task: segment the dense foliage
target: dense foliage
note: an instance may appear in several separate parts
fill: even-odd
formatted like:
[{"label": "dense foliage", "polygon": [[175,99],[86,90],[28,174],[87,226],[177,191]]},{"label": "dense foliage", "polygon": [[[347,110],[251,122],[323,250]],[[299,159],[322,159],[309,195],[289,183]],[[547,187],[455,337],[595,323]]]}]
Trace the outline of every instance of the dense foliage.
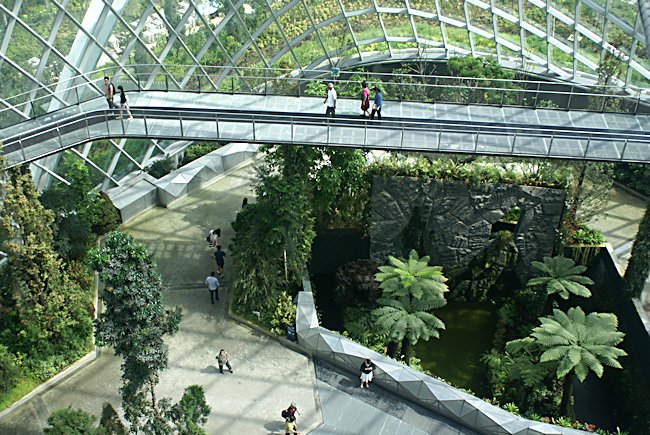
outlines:
[{"label": "dense foliage", "polygon": [[1,172],[0,184],[3,204],[0,225],[2,250],[7,253],[7,265],[0,270],[1,289],[0,298],[0,344],[5,346],[17,359],[17,366],[23,370],[23,376],[43,381],[90,350],[92,327],[90,315],[93,311],[92,304],[92,287],[83,285],[84,277],[73,264],[65,264],[55,250],[53,228],[54,214],[42,206],[29,172],[14,168]]},{"label": "dense foliage", "polygon": [[624,279],[626,283],[626,293],[632,297],[640,297],[650,273],[650,203],[648,201],[645,212],[639,227],[625,274]]},{"label": "dense foliage", "polygon": [[146,170],[151,176],[157,179],[163,177],[168,174],[176,168],[173,161],[170,156],[165,156],[164,158],[157,160],[147,167]]},{"label": "dense foliage", "polygon": [[650,165],[644,164],[621,163],[616,165],[615,170],[615,176],[616,180],[646,196],[650,196]]},{"label": "dense foliage", "polygon": [[198,142],[200,143],[195,143],[186,148],[183,152],[183,157],[179,166],[182,166],[187,164],[214,151],[222,146],[223,144],[216,142]]}]

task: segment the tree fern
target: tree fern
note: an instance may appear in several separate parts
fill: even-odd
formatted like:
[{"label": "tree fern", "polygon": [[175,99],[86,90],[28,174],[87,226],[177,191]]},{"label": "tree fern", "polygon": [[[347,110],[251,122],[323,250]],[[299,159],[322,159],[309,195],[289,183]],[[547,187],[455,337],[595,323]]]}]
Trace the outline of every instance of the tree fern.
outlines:
[{"label": "tree fern", "polygon": [[560,256],[554,257],[544,257],[543,262],[533,261],[532,265],[539,270],[545,273],[548,276],[539,277],[530,279],[527,284],[529,286],[544,286],[548,295],[557,294],[565,300],[572,294],[584,297],[591,297],[591,292],[585,285],[595,284],[591,279],[582,275],[586,271],[586,267],[581,265],[576,265],[572,259]]}]

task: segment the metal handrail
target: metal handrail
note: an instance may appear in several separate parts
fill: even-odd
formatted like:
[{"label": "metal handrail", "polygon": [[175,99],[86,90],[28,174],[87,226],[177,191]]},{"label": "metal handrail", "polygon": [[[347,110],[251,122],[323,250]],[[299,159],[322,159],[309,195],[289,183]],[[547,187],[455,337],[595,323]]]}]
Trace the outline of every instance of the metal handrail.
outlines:
[{"label": "metal handrail", "polygon": [[[321,115],[305,115],[250,113],[221,113],[212,110],[142,109],[134,106],[131,111],[136,118],[142,116],[146,123],[146,119],[177,119],[182,129],[183,113],[188,121],[216,119],[218,128],[218,122],[230,122],[249,123],[254,117],[257,125],[281,122],[291,127],[293,136],[293,128],[298,125],[327,125],[327,143],[331,145],[369,147],[366,139],[362,145],[349,143],[330,143],[330,128],[365,128],[364,138],[368,129],[380,125],[384,128],[401,131],[400,149],[405,149],[403,143],[405,130],[415,130],[430,131],[433,123],[438,127],[438,148],[441,144],[440,135],[443,131],[449,133],[465,133],[477,135],[475,144],[478,144],[478,135],[496,135],[507,137],[525,137],[548,138],[550,133],[551,139],[546,150],[546,156],[562,158],[562,155],[551,155],[555,139],[587,140],[589,144],[592,140],[625,142],[625,148],[630,143],[650,145],[650,133],[640,132],[636,133],[599,131],[565,127],[558,127],[553,130],[540,130],[539,127],[483,125],[472,122],[459,123],[415,120],[411,119],[405,120],[383,119],[380,124],[375,124],[356,118],[325,118]],[[10,137],[6,144],[18,143],[23,162],[32,161],[57,153],[87,141],[108,137],[128,136],[139,137],[139,134],[129,134],[123,129],[116,134],[111,131],[110,121],[116,114],[109,110],[97,110],[89,112],[76,114],[65,120],[58,121],[49,126],[41,127],[39,131],[25,132]],[[59,146],[38,154],[34,154],[29,158],[25,158],[25,150],[31,146],[24,147],[23,142],[41,135],[48,135],[55,131],[54,140],[58,140]],[[80,141],[64,144],[61,130],[76,124],[88,134]],[[98,121],[106,124],[105,134],[91,134],[85,125],[94,125]],[[601,160],[624,161],[625,150],[616,158],[601,158]],[[589,159],[586,148],[577,158]],[[511,150],[509,155],[520,155]],[[504,156],[508,153],[496,153]],[[255,124],[253,133],[255,137]]]},{"label": "metal handrail", "polygon": [[[604,86],[598,88],[608,92],[597,93],[585,91],[586,87],[570,83],[532,80],[513,80],[429,75],[417,76],[422,82],[433,81],[433,83],[405,83],[401,81],[414,76],[406,74],[342,71],[343,75],[357,74],[368,80],[389,78],[393,81],[382,82],[383,87],[416,87],[420,90],[424,89],[443,90],[464,88],[489,92],[506,92],[522,95],[530,99],[531,104],[504,104],[513,107],[537,107],[540,97],[561,96],[567,100],[566,107],[559,107],[563,110],[581,110],[570,106],[573,96],[592,97],[607,99],[620,99],[629,102],[633,107],[632,113],[637,113],[639,102],[650,100],[640,89],[636,95],[630,95],[628,90],[615,86]],[[104,68],[69,78],[47,86],[56,88],[63,84],[65,89],[58,91],[52,90],[53,95],[60,95],[63,100],[66,94],[76,97],[67,107],[73,106],[97,97],[102,94],[98,90],[104,84],[87,81],[87,77],[97,76],[97,80],[101,81],[104,75],[111,75],[111,71],[135,70],[125,76],[131,81],[130,76],[136,77],[138,90],[157,90],[155,78],[164,79],[164,91],[212,92],[228,92],[228,86],[216,88],[212,86],[206,89],[201,87],[202,82],[198,80],[199,87],[195,89],[191,83],[193,78],[200,78],[202,74],[192,73],[188,76],[183,73],[176,73],[163,70],[155,72],[141,73],[138,69],[156,68],[158,65],[129,65],[124,67],[114,67]],[[272,83],[283,84],[289,83],[300,88],[311,82],[321,82],[328,71],[322,70],[296,70],[265,68],[239,68],[237,76],[231,76],[230,85],[230,93],[259,94],[266,94],[270,91],[278,95],[287,94],[286,91],[274,89]],[[185,76],[186,89],[170,88],[169,76]],[[435,102],[445,102],[467,104],[503,105],[503,98],[505,94],[501,94],[501,103],[472,102],[469,94],[466,101],[448,101],[443,98]],[[16,106],[29,102],[34,107],[40,101],[51,101],[52,95],[45,95],[34,100],[26,101],[18,101],[12,104]],[[326,79],[340,85],[349,84],[359,85],[357,80]],[[31,95],[34,91],[29,91],[4,99],[8,102]],[[228,67],[206,66],[202,69],[209,71],[223,71]],[[173,65],[173,70],[194,68],[190,65]],[[235,78],[247,84],[242,90],[239,86],[235,89]],[[514,83],[524,88],[513,88],[496,86],[500,84],[507,86]],[[9,107],[0,109],[0,115],[15,110]],[[89,87],[89,95],[84,95],[80,88]],[[258,82],[257,89],[249,83]],[[319,77],[306,78],[305,75],[314,75]],[[242,71],[256,73],[254,74],[241,74]],[[85,80],[80,84],[76,84],[77,79]],[[142,82],[149,83],[147,87],[142,87]],[[418,93],[426,97],[427,91]],[[66,86],[70,83],[76,83],[71,86]],[[121,78],[119,74],[114,80]]]}]

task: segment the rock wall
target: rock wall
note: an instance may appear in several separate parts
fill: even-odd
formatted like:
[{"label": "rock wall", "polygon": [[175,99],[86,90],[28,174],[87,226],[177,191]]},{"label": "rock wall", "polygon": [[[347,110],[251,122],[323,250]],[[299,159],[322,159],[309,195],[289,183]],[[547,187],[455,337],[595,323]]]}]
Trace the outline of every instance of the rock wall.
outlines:
[{"label": "rock wall", "polygon": [[518,206],[521,210],[521,215],[514,231],[514,240],[521,259],[516,272],[523,279],[527,279],[530,263],[552,253],[554,242],[564,206],[565,192],[557,189],[501,184],[480,186],[472,189],[462,182],[443,182],[402,177],[376,177],[372,179],[372,203],[370,237],[370,252],[371,258],[384,262],[388,255],[407,256],[410,249],[416,249],[420,255],[430,255],[433,264],[452,267],[465,266],[477,256],[482,254],[490,239],[492,227],[508,210]]}]

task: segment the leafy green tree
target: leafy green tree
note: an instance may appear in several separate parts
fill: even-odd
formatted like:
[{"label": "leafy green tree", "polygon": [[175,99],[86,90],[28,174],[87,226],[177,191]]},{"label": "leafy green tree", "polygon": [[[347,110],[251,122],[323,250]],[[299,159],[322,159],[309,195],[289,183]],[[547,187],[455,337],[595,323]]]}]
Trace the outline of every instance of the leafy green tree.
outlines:
[{"label": "leafy green tree", "polygon": [[178,434],[197,435],[205,433],[201,427],[207,422],[207,418],[211,409],[206,402],[203,387],[199,385],[191,385],[185,389],[185,392],[179,402],[172,406],[171,413],[172,420],[174,421]]},{"label": "leafy green tree", "polygon": [[168,347],[164,340],[165,336],[174,335],[178,330],[181,317],[181,308],[164,309],[161,278],[156,269],[156,264],[143,245],[136,243],[131,236],[116,230],[108,235],[103,246],[90,254],[90,264],[106,285],[102,295],[105,310],[96,321],[96,339],[99,346],[112,346],[116,354],[124,358],[121,390],[126,419],[131,423],[131,429],[136,431],[152,422],[164,421],[164,416],[158,406],[155,388],[159,378],[159,373],[168,366]]},{"label": "leafy green tree", "polygon": [[68,407],[56,411],[49,416],[47,421],[50,427],[45,429],[45,433],[55,435],[85,435],[98,433],[97,429],[94,428],[93,424],[96,419],[94,416],[82,410]]},{"label": "leafy green tree", "polygon": [[631,255],[624,277],[626,285],[626,293],[631,297],[640,297],[644,289],[645,284],[650,272],[650,201],[646,206],[646,210],[642,219],[632,248]]},{"label": "leafy green tree", "polygon": [[107,435],[126,435],[127,431],[122,422],[119,416],[111,404],[107,402],[104,405],[102,409],[102,414],[100,420],[100,427],[104,429]]},{"label": "leafy green tree", "polygon": [[[21,353],[31,359],[30,364],[45,368],[36,370],[38,377],[52,376],[56,369],[73,361],[88,351],[92,327],[89,311],[91,300],[90,289],[83,289],[69,277],[65,266],[53,248],[52,224],[54,219],[53,213],[42,206],[38,199],[38,194],[28,171],[13,168],[6,171],[2,185],[3,205],[0,226],[2,248],[7,254],[7,266],[1,271],[3,278],[2,305],[7,315],[2,316],[2,341],[17,354]],[[50,358],[57,360],[53,367],[49,362]]]},{"label": "leafy green tree", "polygon": [[0,344],[0,396],[11,390],[16,384],[21,373],[21,372],[17,359],[14,354],[10,352],[6,346]]},{"label": "leafy green tree", "polygon": [[562,414],[574,419],[572,400],[574,377],[583,382],[591,371],[601,378],[605,367],[622,368],[617,358],[628,355],[625,351],[615,347],[622,342],[625,334],[617,330],[618,324],[617,316],[610,313],[591,313],[586,315],[580,307],[569,309],[567,314],[555,308],[552,315],[540,318],[541,324],[533,329],[529,337],[508,342],[506,348],[508,352],[516,353],[522,350],[540,354],[538,362],[557,364],[555,371],[557,378],[563,380],[563,391],[560,408]]},{"label": "leafy green tree", "polygon": [[528,281],[527,286],[534,287],[538,286],[543,287],[548,296],[546,308],[544,312],[550,313],[553,305],[555,295],[559,295],[562,299],[567,300],[571,294],[587,298],[591,296],[591,291],[584,285],[591,285],[595,283],[589,278],[582,275],[587,269],[584,265],[576,265],[572,259],[561,256],[554,257],[544,257],[543,262],[535,261],[532,262],[532,266],[548,275],[546,276],[532,278]]},{"label": "leafy green tree", "polygon": [[389,265],[379,267],[379,271],[374,278],[381,283],[382,297],[377,302],[382,306],[372,311],[379,329],[388,333],[393,342],[389,344],[389,355],[393,356],[396,349],[395,343],[401,341],[401,352],[409,362],[411,346],[416,344],[421,339],[427,340],[431,337],[439,337],[438,329],[445,329],[444,323],[428,311],[443,307],[446,303],[444,296],[448,289],[445,283],[447,279],[442,273],[442,266],[429,266],[429,256],[419,257],[416,251],[412,249],[408,259],[399,259],[392,256],[388,257]]}]

